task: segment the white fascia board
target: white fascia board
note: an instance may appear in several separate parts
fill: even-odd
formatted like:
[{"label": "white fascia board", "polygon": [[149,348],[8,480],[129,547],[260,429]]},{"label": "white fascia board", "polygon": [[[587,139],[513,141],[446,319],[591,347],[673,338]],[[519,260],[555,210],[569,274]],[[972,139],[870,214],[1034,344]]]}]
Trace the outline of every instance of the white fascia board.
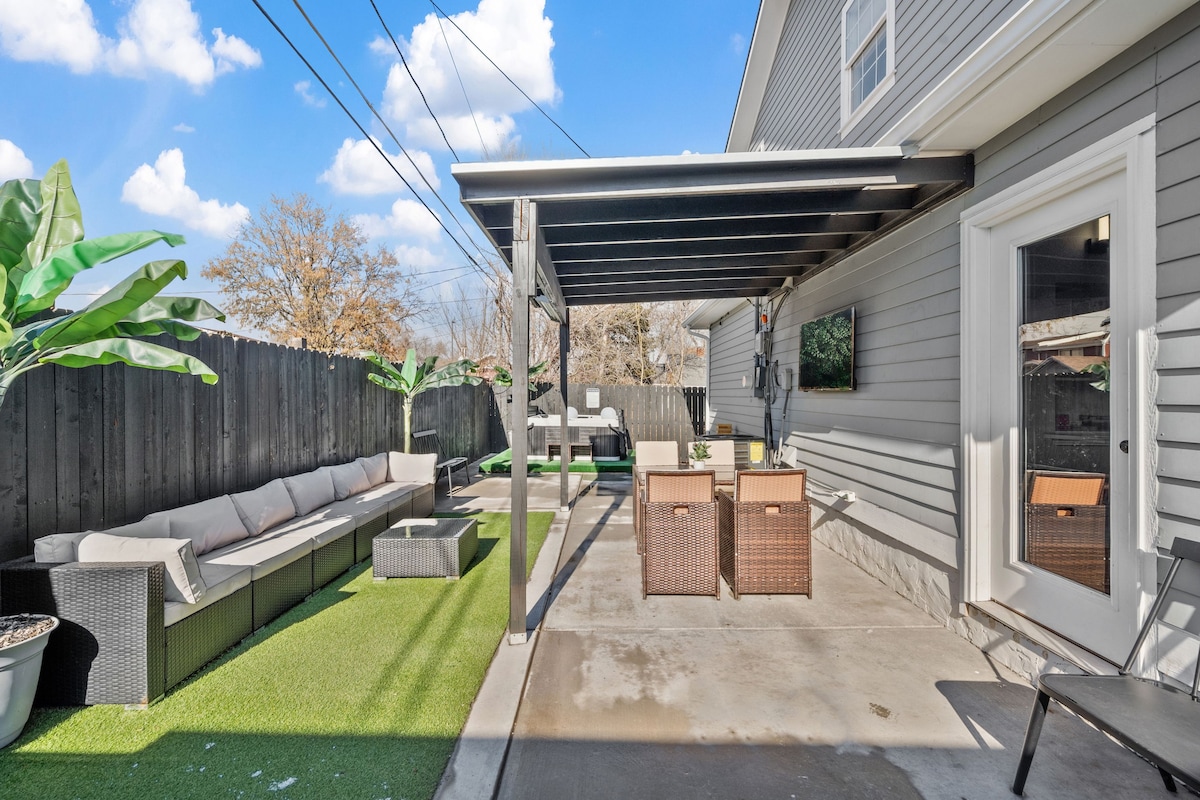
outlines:
[{"label": "white fascia board", "polygon": [[878,140],[877,145],[917,144],[923,152],[969,152],[979,147],[1192,5],[1195,0],[1050,0],[1030,0]]},{"label": "white fascia board", "polygon": [[683,324],[685,328],[692,331],[709,329],[717,322],[744,304],[751,303],[751,299],[739,297],[706,300],[684,320]]},{"label": "white fascia board", "polygon": [[726,146],[726,152],[748,151],[777,54],[791,0],[762,0],[760,6]]}]

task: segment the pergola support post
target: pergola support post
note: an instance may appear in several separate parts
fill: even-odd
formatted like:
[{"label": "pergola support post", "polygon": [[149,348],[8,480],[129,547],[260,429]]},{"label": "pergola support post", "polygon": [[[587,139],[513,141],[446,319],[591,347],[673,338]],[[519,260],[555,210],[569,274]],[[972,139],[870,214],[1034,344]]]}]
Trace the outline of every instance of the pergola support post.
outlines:
[{"label": "pergola support post", "polygon": [[560,372],[559,380],[562,412],[560,420],[561,424],[560,471],[560,510],[566,513],[569,509],[569,465],[570,457],[568,407],[568,358],[570,337],[569,332],[569,319],[564,319],[559,326],[559,350]]},{"label": "pergola support post", "polygon": [[529,391],[530,303],[536,289],[536,205],[527,199],[518,199],[513,202],[512,367],[512,440],[510,570],[510,604],[508,634],[510,644],[524,644],[528,639],[527,622],[526,575],[528,515],[528,437],[527,428]]}]

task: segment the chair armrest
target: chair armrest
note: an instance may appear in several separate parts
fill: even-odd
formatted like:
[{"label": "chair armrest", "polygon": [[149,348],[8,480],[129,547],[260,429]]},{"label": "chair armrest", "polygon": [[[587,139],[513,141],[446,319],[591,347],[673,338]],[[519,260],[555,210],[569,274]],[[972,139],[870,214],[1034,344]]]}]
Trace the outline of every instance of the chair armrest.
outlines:
[{"label": "chair armrest", "polygon": [[52,635],[45,654],[38,696],[39,704],[70,705],[105,703],[146,705],[164,693],[164,566],[161,562],[91,563],[37,563],[29,557],[0,565],[0,608],[6,614],[29,612],[55,615],[62,623]]}]

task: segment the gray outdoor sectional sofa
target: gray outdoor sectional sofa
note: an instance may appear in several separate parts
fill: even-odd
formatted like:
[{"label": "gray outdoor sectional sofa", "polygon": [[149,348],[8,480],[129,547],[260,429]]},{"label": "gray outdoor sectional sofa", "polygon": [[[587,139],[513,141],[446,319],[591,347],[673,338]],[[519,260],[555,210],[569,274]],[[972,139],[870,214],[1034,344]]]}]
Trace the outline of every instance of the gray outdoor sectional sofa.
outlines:
[{"label": "gray outdoor sectional sofa", "polygon": [[50,613],[62,620],[45,653],[37,701],[42,705],[147,704],[250,634],[371,554],[371,539],[401,518],[429,516],[433,510],[436,455],[414,455],[391,452],[272,481],[256,489],[150,514],[141,521],[105,531],[57,534],[36,540],[34,555],[0,564],[0,613]]}]

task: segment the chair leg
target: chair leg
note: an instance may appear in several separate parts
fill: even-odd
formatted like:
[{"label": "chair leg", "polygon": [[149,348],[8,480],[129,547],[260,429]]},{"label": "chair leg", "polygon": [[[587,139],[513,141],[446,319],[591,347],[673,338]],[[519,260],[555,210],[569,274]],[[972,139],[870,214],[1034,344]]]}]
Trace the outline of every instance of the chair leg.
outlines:
[{"label": "chair leg", "polygon": [[448,495],[454,495],[453,476],[453,471],[451,467],[447,467],[446,472],[448,487]]},{"label": "chair leg", "polygon": [[1014,794],[1023,795],[1023,791],[1040,734],[1050,698],[1048,694],[1039,689],[1030,717],[1018,767],[1011,789]]},{"label": "chair leg", "polygon": [[1167,790],[1173,793],[1177,792],[1176,784],[1171,774],[1159,767],[1159,772],[1162,779]]}]

